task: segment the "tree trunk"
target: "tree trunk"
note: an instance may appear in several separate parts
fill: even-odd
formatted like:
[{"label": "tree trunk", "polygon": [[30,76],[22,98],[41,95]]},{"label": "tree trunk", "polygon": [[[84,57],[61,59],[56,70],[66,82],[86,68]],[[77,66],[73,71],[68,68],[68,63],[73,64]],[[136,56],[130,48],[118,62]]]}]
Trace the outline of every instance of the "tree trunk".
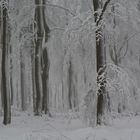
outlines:
[{"label": "tree trunk", "polygon": [[97,27],[96,32],[96,57],[97,73],[98,73],[97,80],[97,84],[100,85],[101,85],[97,92],[97,124],[101,125],[103,122],[104,109],[105,101],[105,96],[106,92],[105,87],[105,79],[102,81],[101,82],[99,77],[105,72],[104,66],[106,61],[105,62],[105,58],[104,54],[105,55],[103,42],[103,38],[102,27],[99,27],[99,21],[98,23],[99,17],[98,11],[100,7],[101,9],[102,4],[101,4],[100,0],[93,0],[93,4],[95,13],[94,15],[95,17],[96,29]]},{"label": "tree trunk", "polygon": [[44,49],[43,52],[42,60],[43,58],[42,63],[42,79],[43,93],[43,99],[42,110],[45,111],[45,115],[48,111],[48,100],[49,96],[48,91],[48,85],[49,71],[49,62],[48,53],[46,49]]},{"label": "tree trunk", "polygon": [[25,73],[24,75],[25,69],[24,62],[23,61],[22,50],[20,50],[20,59],[21,73],[21,105],[22,111],[25,111],[26,109],[26,100],[25,89],[25,85],[24,87],[25,83],[25,78],[24,80],[25,76]]},{"label": "tree trunk", "polygon": [[2,13],[3,18],[2,21],[2,25],[3,29],[2,34],[2,70],[1,68],[2,76],[2,87],[3,101],[4,117],[3,123],[6,125],[11,123],[11,111],[10,96],[9,90],[7,89],[8,85],[7,72],[7,62],[8,64],[7,56],[8,44],[9,46],[8,41],[9,41],[8,38],[8,25],[7,21],[8,15],[7,9],[5,7],[1,7],[3,8]]},{"label": "tree trunk", "polygon": [[70,109],[77,111],[78,109],[78,100],[76,86],[77,78],[74,72],[74,70],[71,58],[70,58],[69,62],[68,71],[68,94],[69,108]]},{"label": "tree trunk", "polygon": [[[43,107],[44,108],[46,108],[43,110],[47,110],[46,103],[43,103],[43,96],[46,102],[47,95],[49,93],[47,93],[48,75],[49,75],[48,72],[49,72],[48,68],[48,64],[49,60],[48,57],[47,48],[43,50],[42,47],[43,43],[44,43],[43,41],[47,42],[48,38],[49,30],[47,23],[46,25],[45,14],[45,0],[35,0],[35,6],[36,4],[35,13],[35,17],[37,32],[37,37],[35,41],[35,79],[36,95],[36,99],[35,114],[37,115],[41,115]],[[42,58],[46,60],[43,60],[44,64],[43,65],[44,68],[40,67],[42,66],[41,63],[42,54],[44,54],[46,55]],[[45,77],[42,77],[42,72]],[[42,52],[45,51],[47,52]],[[45,40],[44,38],[45,36]]]},{"label": "tree trunk", "polygon": [[[11,104],[12,106],[14,101],[13,96],[13,85],[12,72],[12,66],[13,62],[12,64],[12,59],[10,56],[10,86],[11,100]],[[12,49],[10,45],[10,51],[9,49],[10,55],[11,56],[12,54]]]},{"label": "tree trunk", "polygon": [[71,110],[72,108],[72,68],[71,59],[69,63],[68,74],[68,96],[69,106]]}]

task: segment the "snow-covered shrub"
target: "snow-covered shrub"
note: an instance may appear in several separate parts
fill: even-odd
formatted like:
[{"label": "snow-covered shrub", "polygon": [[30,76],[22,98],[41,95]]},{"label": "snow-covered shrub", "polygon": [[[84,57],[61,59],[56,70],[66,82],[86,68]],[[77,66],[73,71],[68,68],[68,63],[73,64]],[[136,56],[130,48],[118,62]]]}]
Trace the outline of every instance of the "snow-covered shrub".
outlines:
[{"label": "snow-covered shrub", "polygon": [[103,68],[104,70],[100,76],[98,77],[100,82],[96,85],[98,85],[96,89],[97,90],[91,89],[84,98],[84,117],[87,124],[90,125],[94,126],[96,124],[97,100],[97,91],[100,90],[101,86],[100,83],[105,80],[107,82],[105,83],[106,93],[102,96],[105,96],[104,113],[104,117],[105,124],[108,123],[109,119],[113,117],[117,117],[119,115],[134,115],[139,114],[140,110],[139,111],[140,103],[140,92],[139,88],[137,88],[134,78],[130,75],[128,73],[126,70],[113,64],[106,64],[101,70],[101,72]]},{"label": "snow-covered shrub", "polygon": [[[139,105],[140,107],[139,100],[140,102],[139,90],[136,85],[134,78],[130,75],[129,75],[127,71],[122,68],[112,64],[107,64],[105,67],[105,68],[106,88],[108,96],[107,105],[108,103],[108,109],[111,113],[113,116],[113,113],[127,114],[128,115],[133,114],[137,114],[139,111]],[[102,78],[104,74],[104,72],[101,78],[102,79],[104,78]]]},{"label": "snow-covered shrub", "polygon": [[107,85],[106,83],[108,94],[109,94],[109,98],[110,110],[111,112],[124,113],[134,113],[134,114],[138,112],[139,111],[138,109],[140,98],[139,94],[139,90],[136,85],[135,82],[134,78],[128,74],[129,73],[125,70],[124,69],[112,64],[108,64],[106,68],[106,77]]}]

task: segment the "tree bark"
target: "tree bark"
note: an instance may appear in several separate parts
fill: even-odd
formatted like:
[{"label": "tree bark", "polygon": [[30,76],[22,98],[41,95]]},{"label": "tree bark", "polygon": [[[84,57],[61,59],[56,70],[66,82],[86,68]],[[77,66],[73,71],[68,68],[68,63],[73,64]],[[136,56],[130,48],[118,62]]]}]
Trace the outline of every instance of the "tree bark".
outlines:
[{"label": "tree bark", "polygon": [[47,49],[45,49],[43,50],[42,63],[42,79],[43,93],[43,98],[42,109],[45,113],[45,115],[48,111],[48,105],[49,93],[48,95],[49,91],[48,86],[49,70],[49,61]]},{"label": "tree bark", "polygon": [[26,109],[26,100],[25,89],[25,85],[24,87],[25,83],[25,78],[24,80],[25,76],[25,73],[24,75],[25,69],[24,62],[23,61],[22,50],[20,50],[20,59],[21,73],[21,107],[22,111],[25,111]]},{"label": "tree bark", "polygon": [[97,27],[96,32],[96,63],[98,76],[97,77],[97,84],[100,85],[101,85],[97,92],[97,124],[100,125],[103,123],[104,108],[105,104],[105,97],[106,93],[105,84],[105,79],[102,81],[100,81],[100,77],[105,71],[104,66],[106,61],[105,60],[105,55],[103,41],[103,35],[102,28],[103,27],[99,26],[100,22],[102,19],[103,13],[102,15],[104,8],[102,11],[101,15],[98,14],[98,9],[102,7],[102,5],[100,1],[101,0],[93,0],[94,12],[95,12],[94,17],[95,17],[96,29]]},{"label": "tree bark", "polygon": [[[36,95],[36,99],[35,114],[37,115],[41,115],[42,111],[42,109],[47,110],[47,102],[46,104],[47,98],[47,90],[49,70],[48,69],[49,65],[48,64],[49,62],[47,48],[45,49],[42,48],[43,42],[45,36],[45,41],[46,43],[48,39],[49,29],[48,25],[46,24],[45,13],[45,0],[35,0],[35,6],[36,4],[35,13],[35,17],[37,32],[37,37],[35,41],[35,79]],[[43,67],[42,69],[41,61],[42,57],[44,60],[43,61]],[[44,103],[43,99],[44,97],[45,102],[44,104],[43,101]],[[43,57],[42,56],[43,53]],[[43,77],[44,76],[46,77]]]},{"label": "tree bark", "polygon": [[1,70],[2,74],[2,86],[3,102],[4,115],[3,124],[5,124],[6,125],[11,123],[11,111],[10,96],[9,90],[7,89],[8,85],[7,72],[7,66],[8,60],[7,60],[8,44],[9,46],[8,41],[9,41],[8,38],[8,24],[7,20],[8,16],[8,12],[6,7],[1,7],[3,8],[2,13],[3,18],[2,19],[2,25],[3,29],[2,34],[2,66]]}]

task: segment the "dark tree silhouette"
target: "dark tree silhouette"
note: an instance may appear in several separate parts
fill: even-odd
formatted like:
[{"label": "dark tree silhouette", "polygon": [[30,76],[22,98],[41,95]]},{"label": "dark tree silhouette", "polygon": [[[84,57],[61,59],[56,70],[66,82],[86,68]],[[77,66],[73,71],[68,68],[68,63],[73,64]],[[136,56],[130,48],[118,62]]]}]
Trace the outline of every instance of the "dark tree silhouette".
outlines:
[{"label": "dark tree silhouette", "polygon": [[1,27],[2,31],[1,35],[2,47],[2,66],[1,70],[2,74],[2,91],[3,101],[4,117],[3,123],[6,125],[11,123],[11,108],[10,97],[10,93],[8,89],[8,83],[7,74],[7,70],[8,66],[7,68],[8,61],[7,56],[9,44],[9,40],[8,25],[8,11],[7,7],[8,7],[7,5],[3,5],[1,6],[2,10],[2,18],[1,23],[2,29]]},{"label": "dark tree silhouette", "polygon": [[[103,8],[102,6],[102,4],[100,0],[93,0],[94,14],[96,26],[96,55],[97,71],[98,75],[97,80],[97,84],[100,85],[100,88],[97,93],[97,124],[99,124],[99,125],[103,123],[103,119],[102,119],[104,112],[105,101],[106,95],[105,82],[105,80],[106,82],[105,77],[101,82],[100,77],[105,71],[104,67],[106,59],[105,61],[105,50],[103,42],[103,39],[102,26],[100,26],[100,24],[102,20],[103,16],[108,4],[109,4],[110,0],[107,0],[104,5]],[[102,10],[100,15],[99,12],[98,14],[100,8],[102,8]]]},{"label": "dark tree silhouette", "polygon": [[[47,42],[49,33],[49,28],[46,22],[45,15],[45,0],[35,0],[35,6],[36,4],[35,13],[35,20],[36,26],[35,24],[37,31],[37,37],[35,41],[35,72],[33,73],[35,73],[34,77],[35,75],[34,81],[35,79],[35,90],[36,95],[35,108],[35,113],[36,115],[40,115],[42,111],[42,109],[46,111],[45,112],[47,111],[47,100],[46,98],[48,97],[47,88],[48,79],[49,63],[47,48],[43,49],[42,47],[43,43]],[[41,65],[42,61],[44,63]],[[43,61],[40,60],[44,59],[43,60]]]}]

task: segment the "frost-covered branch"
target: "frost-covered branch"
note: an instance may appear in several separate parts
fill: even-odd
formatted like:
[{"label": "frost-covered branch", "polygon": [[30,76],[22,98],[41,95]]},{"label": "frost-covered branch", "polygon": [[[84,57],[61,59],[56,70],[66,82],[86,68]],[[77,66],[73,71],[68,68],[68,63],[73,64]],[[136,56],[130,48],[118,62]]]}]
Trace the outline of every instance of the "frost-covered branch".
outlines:
[{"label": "frost-covered branch", "polygon": [[69,9],[64,7],[63,6],[54,4],[46,3],[46,6],[56,7],[64,10],[72,15],[72,16],[76,16],[76,14]]},{"label": "frost-covered branch", "polygon": [[[120,54],[123,48],[123,47],[126,43],[128,41],[137,35],[140,34],[140,31],[137,32],[128,37],[122,44],[118,52]],[[124,55],[120,56],[119,60],[120,59],[121,59],[125,57],[127,53],[128,50],[128,46],[126,46],[126,49]]]},{"label": "frost-covered branch", "polygon": [[105,11],[107,8],[107,7],[111,0],[107,0],[104,5],[100,15],[99,16],[99,17],[96,22],[97,27],[98,26],[100,22],[101,21]]}]

